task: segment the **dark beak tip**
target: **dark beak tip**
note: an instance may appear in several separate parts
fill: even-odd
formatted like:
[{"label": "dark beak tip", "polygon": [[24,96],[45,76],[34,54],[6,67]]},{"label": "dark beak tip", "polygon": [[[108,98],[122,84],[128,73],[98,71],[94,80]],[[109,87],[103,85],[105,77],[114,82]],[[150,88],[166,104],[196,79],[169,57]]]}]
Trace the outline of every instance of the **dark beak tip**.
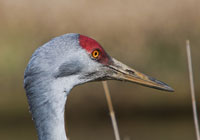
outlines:
[{"label": "dark beak tip", "polygon": [[174,92],[175,90],[172,88],[168,86],[167,86],[163,89],[166,91],[170,92]]},{"label": "dark beak tip", "polygon": [[175,92],[175,90],[171,88],[169,91],[170,92]]},{"label": "dark beak tip", "polygon": [[163,87],[159,89],[170,92],[174,92],[174,89],[169,86],[165,83],[155,79],[149,76],[149,79],[154,82],[162,86]]}]

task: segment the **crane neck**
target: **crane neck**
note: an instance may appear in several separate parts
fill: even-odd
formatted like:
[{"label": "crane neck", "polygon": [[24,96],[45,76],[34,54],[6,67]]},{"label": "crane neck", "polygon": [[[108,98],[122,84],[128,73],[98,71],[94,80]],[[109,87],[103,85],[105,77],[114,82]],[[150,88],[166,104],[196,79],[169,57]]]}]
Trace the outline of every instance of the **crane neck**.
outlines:
[{"label": "crane neck", "polygon": [[[35,111],[32,111],[34,118],[35,123],[38,135],[38,139],[41,140],[67,140],[65,129],[65,121],[64,119],[65,105],[67,98],[66,96],[59,96],[61,95],[58,95],[63,93],[57,93],[56,92],[57,96],[52,96],[54,100],[48,99],[40,106],[35,109]],[[50,96],[54,94],[55,93],[48,93]]]},{"label": "crane neck", "polygon": [[66,135],[65,129],[64,112],[65,100],[67,99],[61,99],[63,100],[58,100],[55,102],[51,102],[47,103],[43,106],[37,109],[37,111],[41,112],[45,112],[44,113],[40,113],[40,117],[37,117],[37,119],[35,119],[36,126],[38,134],[39,140],[67,140]]},{"label": "crane neck", "polygon": [[[38,138],[40,140],[67,140],[65,129],[65,123],[64,118],[65,106],[67,98],[67,95],[73,86],[71,85],[66,86],[67,83],[59,82],[54,82],[50,81],[49,84],[47,81],[45,85],[40,85],[40,86],[39,90],[35,91],[34,92],[33,94],[29,93],[28,95],[28,99],[31,113],[37,130]],[[65,85],[65,88],[60,86]]]}]

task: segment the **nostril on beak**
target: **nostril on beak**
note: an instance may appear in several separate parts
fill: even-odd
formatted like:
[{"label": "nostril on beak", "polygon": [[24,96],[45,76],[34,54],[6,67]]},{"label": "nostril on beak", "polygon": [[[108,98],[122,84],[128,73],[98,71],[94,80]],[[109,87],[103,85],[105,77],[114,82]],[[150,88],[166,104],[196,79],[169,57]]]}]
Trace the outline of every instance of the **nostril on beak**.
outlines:
[{"label": "nostril on beak", "polygon": [[126,69],[125,71],[129,73],[130,75],[134,75],[136,73],[134,71]]}]

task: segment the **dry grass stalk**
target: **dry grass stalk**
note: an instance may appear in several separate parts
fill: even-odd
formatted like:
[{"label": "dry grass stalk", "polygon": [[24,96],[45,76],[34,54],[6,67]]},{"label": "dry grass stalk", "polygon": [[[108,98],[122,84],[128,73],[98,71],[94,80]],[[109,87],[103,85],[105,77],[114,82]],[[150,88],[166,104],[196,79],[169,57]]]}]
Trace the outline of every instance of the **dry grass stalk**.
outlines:
[{"label": "dry grass stalk", "polygon": [[112,124],[116,140],[120,140],[120,137],[117,123],[114,111],[112,104],[111,98],[107,82],[105,81],[102,82],[106,97],[106,98],[108,105],[109,110],[111,119],[112,120]]},{"label": "dry grass stalk", "polygon": [[189,74],[190,80],[191,94],[192,100],[193,114],[195,127],[197,140],[200,140],[199,128],[198,119],[197,113],[196,102],[195,96],[194,83],[193,77],[192,66],[191,54],[190,47],[190,43],[188,39],[186,42],[187,57],[188,59],[188,64]]}]

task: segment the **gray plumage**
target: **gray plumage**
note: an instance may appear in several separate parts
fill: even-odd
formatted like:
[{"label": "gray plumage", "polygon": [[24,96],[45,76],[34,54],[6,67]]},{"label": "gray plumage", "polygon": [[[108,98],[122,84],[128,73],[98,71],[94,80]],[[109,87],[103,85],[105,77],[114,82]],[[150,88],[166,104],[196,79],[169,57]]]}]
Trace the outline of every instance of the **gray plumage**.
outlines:
[{"label": "gray plumage", "polygon": [[[31,113],[36,125],[38,136],[40,140],[65,140],[66,136],[64,130],[64,109],[67,95],[73,86],[83,83],[85,81],[83,77],[81,78],[78,76],[82,73],[81,75],[88,75],[89,71],[93,72],[99,64],[93,60],[88,64],[89,57],[85,51],[80,46],[78,40],[79,34],[67,34],[53,39],[36,50],[33,54],[25,71],[24,78],[24,85],[27,95]],[[97,66],[95,67],[87,67],[88,65],[92,65]],[[91,79],[85,78],[88,82]],[[87,62],[87,65],[83,64]]]},{"label": "gray plumage", "polygon": [[[24,86],[28,100],[30,111],[36,127],[39,140],[65,140],[67,139],[65,131],[64,121],[64,117],[65,105],[67,98],[67,96],[72,88],[77,85],[92,81],[101,80],[106,80],[111,79],[128,81],[136,83],[150,87],[159,89],[167,91],[172,91],[174,90],[164,83],[152,78],[137,71],[110,57],[105,53],[103,49],[98,43],[91,39],[87,37],[76,34],[73,33],[60,36],[53,39],[37,49],[33,54],[29,62],[24,74]],[[91,49],[96,49],[99,53],[99,57],[96,58],[92,56],[91,52],[86,51],[87,45],[91,45]],[[80,44],[80,36],[83,42]],[[84,47],[79,44],[85,45]]]}]

